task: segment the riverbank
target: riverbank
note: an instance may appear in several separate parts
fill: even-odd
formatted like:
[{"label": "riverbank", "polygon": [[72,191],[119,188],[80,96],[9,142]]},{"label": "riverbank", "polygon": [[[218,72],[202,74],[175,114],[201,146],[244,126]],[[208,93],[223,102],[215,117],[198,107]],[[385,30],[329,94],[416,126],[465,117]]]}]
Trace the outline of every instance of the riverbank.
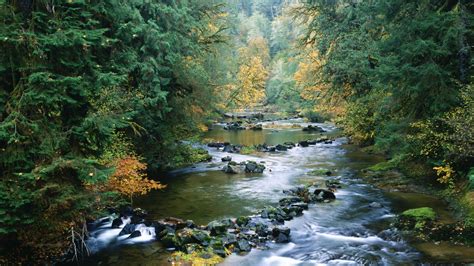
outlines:
[{"label": "riverbank", "polygon": [[465,199],[470,194],[460,190],[455,193],[448,193],[446,189],[440,188],[439,184],[432,183],[427,180],[422,180],[402,174],[400,170],[396,169],[373,171],[385,163],[383,162],[360,171],[360,175],[364,180],[385,191],[386,196],[393,202],[393,208],[396,213],[400,215],[405,211],[413,209],[426,208],[432,209],[436,215],[436,219],[431,223],[424,224],[424,228],[401,228],[409,242],[425,256],[431,260],[439,262],[461,263],[474,262],[474,228],[467,221],[470,217],[468,212],[472,212],[472,207],[466,204]]}]

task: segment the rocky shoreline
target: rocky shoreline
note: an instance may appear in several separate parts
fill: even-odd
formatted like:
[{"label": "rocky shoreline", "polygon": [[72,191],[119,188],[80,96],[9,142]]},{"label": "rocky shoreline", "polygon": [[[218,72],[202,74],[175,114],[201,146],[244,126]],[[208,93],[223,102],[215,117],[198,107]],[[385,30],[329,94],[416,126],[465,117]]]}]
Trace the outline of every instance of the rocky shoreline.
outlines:
[{"label": "rocky shoreline", "polygon": [[321,136],[321,137],[314,139],[303,140],[298,142],[286,142],[281,144],[273,145],[261,144],[250,146],[232,144],[228,142],[211,142],[206,145],[211,148],[215,148],[223,152],[232,153],[237,153],[237,154],[241,153],[246,149],[250,149],[251,151],[262,152],[277,152],[286,151],[295,147],[300,147],[304,148],[318,144],[332,144],[335,139],[329,138],[326,136]]},{"label": "rocky shoreline", "polygon": [[[158,220],[150,220],[146,211],[139,208],[134,209],[129,206],[113,212],[118,213],[118,217],[114,219],[104,218],[89,224],[89,231],[111,222],[111,229],[122,229],[118,235],[131,239],[142,236],[144,227],[151,228],[153,232],[145,231],[155,235],[154,240],[160,242],[169,252],[179,252],[196,256],[202,259],[217,257],[224,258],[233,253],[244,254],[254,249],[268,249],[268,242],[281,243],[288,243],[291,238],[291,229],[285,226],[285,222],[300,216],[314,204],[323,204],[336,200],[333,188],[320,188],[313,185],[299,186],[292,189],[283,191],[283,195],[277,206],[267,206],[254,215],[210,221],[207,225],[196,225],[193,221],[170,217]],[[170,260],[176,260],[180,256],[174,256],[170,253]]]}]

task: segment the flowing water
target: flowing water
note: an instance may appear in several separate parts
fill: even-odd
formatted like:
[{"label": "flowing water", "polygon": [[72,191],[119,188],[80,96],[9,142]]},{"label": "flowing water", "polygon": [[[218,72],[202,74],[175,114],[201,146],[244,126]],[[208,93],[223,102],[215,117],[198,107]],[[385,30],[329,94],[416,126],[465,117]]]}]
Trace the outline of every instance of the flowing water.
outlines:
[{"label": "flowing water", "polygon": [[[423,256],[403,240],[396,231],[390,228],[390,222],[394,215],[395,201],[381,191],[365,183],[355,175],[357,171],[379,162],[381,158],[363,153],[357,148],[347,144],[345,138],[339,138],[331,144],[319,144],[305,148],[297,147],[285,152],[265,153],[254,155],[227,154],[212,148],[207,148],[213,156],[212,162],[200,164],[173,172],[160,180],[169,186],[161,191],[155,191],[135,201],[137,206],[147,210],[154,219],[170,216],[193,220],[198,224],[206,224],[212,220],[228,217],[253,214],[266,205],[276,204],[283,196],[282,191],[300,184],[315,183],[323,183],[325,179],[338,179],[344,187],[336,192],[337,200],[331,203],[311,205],[304,215],[285,223],[291,230],[291,242],[287,244],[270,244],[271,248],[267,250],[254,249],[248,254],[244,256],[233,254],[224,261],[223,265],[261,265],[370,264],[411,264],[424,261]],[[95,251],[99,251],[88,264],[117,265],[165,265],[168,254],[154,239],[154,233],[147,228],[142,228],[145,232],[142,237],[127,240],[125,235],[117,238],[120,229],[110,229],[110,223],[106,223],[94,231],[90,242]],[[272,145],[286,142],[317,138],[319,134],[304,133],[300,128],[291,128],[292,124],[306,125],[300,120],[269,122],[265,126],[274,128],[260,131],[224,131],[220,125],[208,132],[205,138],[247,145],[266,143]],[[224,165],[220,159],[227,155],[231,155],[234,161],[252,160],[264,163],[267,168],[263,175],[231,175],[220,171]],[[314,176],[308,173],[316,169],[329,169],[333,174],[328,177]],[[333,126],[326,124],[316,124],[331,132],[337,131]],[[374,201],[382,204],[383,208],[372,208],[368,206]]]}]

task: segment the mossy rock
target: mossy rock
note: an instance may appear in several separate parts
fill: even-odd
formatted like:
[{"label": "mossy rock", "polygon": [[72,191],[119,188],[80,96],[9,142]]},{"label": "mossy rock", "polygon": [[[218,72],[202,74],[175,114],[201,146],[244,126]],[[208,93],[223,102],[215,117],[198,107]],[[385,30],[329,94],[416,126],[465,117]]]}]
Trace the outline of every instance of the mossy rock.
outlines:
[{"label": "mossy rock", "polygon": [[382,171],[386,171],[394,169],[396,166],[396,164],[392,161],[385,161],[387,162],[382,162],[374,165],[368,168],[367,169],[371,171],[379,172]]},{"label": "mossy rock", "polygon": [[401,216],[406,218],[413,219],[416,221],[426,221],[430,220],[432,221],[436,220],[436,212],[431,208],[427,207],[423,207],[421,208],[411,209],[404,211],[401,215]]},{"label": "mossy rock", "polygon": [[410,209],[403,212],[400,216],[396,224],[397,227],[406,230],[415,230],[420,232],[424,232],[428,231],[437,217],[436,212],[432,208],[426,207],[421,207],[423,208]]},{"label": "mossy rock", "polygon": [[467,176],[467,177],[469,181],[469,188],[470,190],[474,190],[474,168],[470,168],[470,170]]},{"label": "mossy rock", "polygon": [[237,225],[241,226],[245,226],[250,220],[250,218],[246,216],[241,216],[239,217],[238,217],[236,221]]},{"label": "mossy rock", "polygon": [[244,155],[248,155],[253,154],[257,152],[257,149],[253,146],[245,146],[241,148],[240,153]]},{"label": "mossy rock", "polygon": [[173,233],[169,232],[171,233],[167,233],[160,238],[162,239],[160,239],[164,246],[168,248],[178,248],[181,246],[180,239],[175,235],[177,234]]}]

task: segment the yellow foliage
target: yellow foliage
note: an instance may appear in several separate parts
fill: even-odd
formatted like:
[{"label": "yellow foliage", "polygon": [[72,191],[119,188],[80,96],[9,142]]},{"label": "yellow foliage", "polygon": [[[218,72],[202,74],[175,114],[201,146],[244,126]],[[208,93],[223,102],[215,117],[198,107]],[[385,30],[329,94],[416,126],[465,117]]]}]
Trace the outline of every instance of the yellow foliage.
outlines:
[{"label": "yellow foliage", "polygon": [[207,132],[209,130],[208,126],[204,125],[206,124],[200,123],[197,125],[197,128],[202,132]]},{"label": "yellow foliage", "polygon": [[236,89],[238,90],[235,94],[234,98],[240,107],[250,107],[254,106],[259,103],[264,99],[265,95],[265,88],[266,82],[268,78],[268,71],[264,66],[260,57],[254,55],[247,64],[241,65],[239,70],[238,77],[239,84],[240,86]]},{"label": "yellow foliage", "polygon": [[270,62],[270,55],[268,43],[266,39],[262,37],[259,36],[251,39],[248,41],[247,46],[239,49],[239,52],[241,64],[248,64],[254,57],[258,57],[261,59],[264,66],[268,66]]},{"label": "yellow foliage", "polygon": [[146,164],[141,162],[134,156],[129,156],[124,158],[118,159],[115,164],[116,169],[113,175],[109,178],[108,183],[108,187],[112,190],[116,191],[123,195],[128,196],[132,203],[132,198],[136,195],[145,195],[150,191],[154,189],[161,189],[165,187],[165,186],[156,181],[148,179],[145,172],[146,168]]},{"label": "yellow foliage", "polygon": [[343,115],[346,111],[345,103],[343,99],[343,95],[331,95],[331,97],[327,97],[327,94],[330,88],[330,84],[323,79],[322,73],[322,69],[325,63],[325,59],[321,56],[318,51],[310,50],[305,56],[299,64],[297,70],[294,75],[294,78],[296,85],[300,92],[302,99],[315,103],[313,111],[318,112],[335,115]]},{"label": "yellow foliage", "polygon": [[170,260],[172,265],[182,265],[203,266],[216,265],[222,262],[223,258],[215,254],[211,251],[197,251],[190,253],[192,254],[187,254],[183,252],[178,251],[171,254]]},{"label": "yellow foliage", "polygon": [[434,169],[437,173],[438,178],[437,181],[443,184],[447,184],[451,182],[454,176],[454,172],[455,173],[451,166],[448,164],[444,166],[433,167],[433,171]]}]

